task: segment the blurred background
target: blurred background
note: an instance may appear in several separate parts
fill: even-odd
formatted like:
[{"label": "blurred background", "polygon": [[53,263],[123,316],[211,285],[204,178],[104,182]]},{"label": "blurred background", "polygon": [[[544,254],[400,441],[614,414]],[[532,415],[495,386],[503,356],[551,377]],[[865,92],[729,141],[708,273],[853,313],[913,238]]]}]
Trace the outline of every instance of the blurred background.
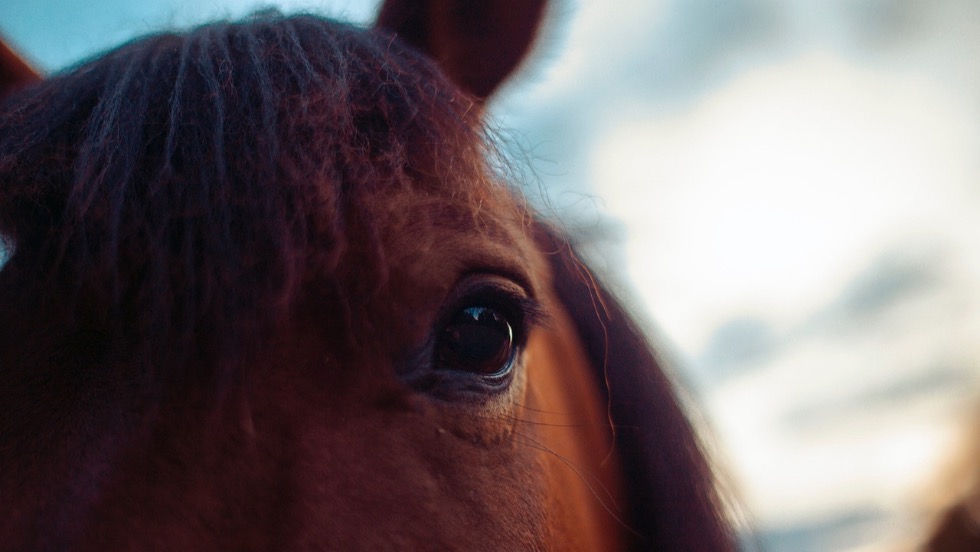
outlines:
[{"label": "blurred background", "polygon": [[[545,212],[563,219],[587,244],[593,261],[649,325],[714,435],[714,448],[750,521],[745,546],[774,552],[915,550],[929,529],[934,512],[965,489],[951,474],[980,426],[980,337],[980,2],[968,0],[568,0],[556,5],[536,56],[494,102],[491,112],[508,152],[526,167],[527,193]],[[124,0],[1,0],[0,31],[41,69],[54,72],[138,35],[225,17],[238,17],[270,5],[249,0],[171,0],[142,4]],[[308,10],[365,24],[371,20],[377,1],[303,0],[275,3],[285,12]]]}]

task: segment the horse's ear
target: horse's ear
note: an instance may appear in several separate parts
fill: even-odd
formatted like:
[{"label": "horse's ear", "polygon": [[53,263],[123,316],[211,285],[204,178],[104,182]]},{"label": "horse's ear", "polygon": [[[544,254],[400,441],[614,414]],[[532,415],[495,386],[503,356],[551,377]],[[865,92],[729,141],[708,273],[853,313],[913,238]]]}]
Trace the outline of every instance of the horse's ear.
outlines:
[{"label": "horse's ear", "polygon": [[385,0],[374,25],[395,33],[401,39],[430,56],[459,87],[481,99],[487,98],[521,62],[529,51],[544,15],[546,0]]},{"label": "horse's ear", "polygon": [[576,254],[568,241],[552,228],[540,224],[536,230],[536,241],[550,261],[554,291],[571,317],[585,349],[600,388],[607,392],[608,412],[615,429],[615,445],[621,462],[628,502],[626,522],[640,534],[639,548],[645,550],[692,550],[735,551],[733,532],[723,513],[712,472],[693,427],[686,417],[671,380],[661,367],[649,342],[627,311],[598,281]]},{"label": "horse's ear", "polygon": [[0,99],[17,89],[38,81],[42,79],[41,74],[11,48],[4,39],[0,36]]}]

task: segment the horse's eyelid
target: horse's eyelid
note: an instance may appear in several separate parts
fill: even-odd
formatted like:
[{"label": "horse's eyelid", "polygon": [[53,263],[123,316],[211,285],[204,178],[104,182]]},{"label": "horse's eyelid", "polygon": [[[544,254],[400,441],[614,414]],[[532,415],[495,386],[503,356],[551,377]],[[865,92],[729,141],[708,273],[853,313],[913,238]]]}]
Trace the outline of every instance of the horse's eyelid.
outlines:
[{"label": "horse's eyelid", "polygon": [[[477,285],[476,290],[462,294],[472,301],[480,302],[480,297],[511,306],[506,311],[513,315],[520,314],[521,324],[526,335],[532,329],[538,326],[548,328],[552,326],[553,318],[546,306],[532,295],[531,288],[527,283],[527,279],[508,274],[500,277],[511,282],[505,285],[496,285],[492,284],[483,288]],[[491,271],[486,271],[491,274],[497,274]]]},{"label": "horse's eyelid", "polygon": [[529,332],[533,328],[538,326],[547,328],[552,326],[553,322],[553,317],[546,307],[542,303],[535,299],[528,297],[520,298],[519,304],[524,314],[524,319],[525,331]]}]

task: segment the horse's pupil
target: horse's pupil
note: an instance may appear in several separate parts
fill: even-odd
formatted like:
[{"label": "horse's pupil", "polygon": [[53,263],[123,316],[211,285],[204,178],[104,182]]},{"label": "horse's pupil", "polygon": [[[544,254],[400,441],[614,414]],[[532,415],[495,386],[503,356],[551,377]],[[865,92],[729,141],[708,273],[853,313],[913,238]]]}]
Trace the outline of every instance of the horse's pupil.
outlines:
[{"label": "horse's pupil", "polygon": [[511,326],[501,313],[493,309],[485,307],[469,307],[459,311],[443,331],[436,346],[435,360],[438,368],[463,371],[483,375],[493,375],[503,372],[509,367],[513,351],[513,334]]}]

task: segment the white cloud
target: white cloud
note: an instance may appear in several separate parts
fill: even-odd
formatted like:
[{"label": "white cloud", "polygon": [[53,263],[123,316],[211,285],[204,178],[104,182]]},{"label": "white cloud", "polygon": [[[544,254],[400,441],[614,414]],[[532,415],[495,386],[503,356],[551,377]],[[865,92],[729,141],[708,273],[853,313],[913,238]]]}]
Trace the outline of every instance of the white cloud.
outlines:
[{"label": "white cloud", "polygon": [[872,72],[826,56],[816,55],[746,74],[705,99],[691,111],[667,117],[640,118],[617,125],[597,140],[592,181],[603,183],[602,194],[610,212],[625,221],[631,236],[629,247],[631,276],[667,331],[685,347],[698,347],[720,320],[748,307],[781,321],[818,308],[868,262],[873,251],[902,240],[902,233],[943,232],[951,217],[969,226],[971,218],[961,211],[975,170],[972,153],[980,145],[975,128],[963,119],[962,100],[940,86],[913,76]]}]

